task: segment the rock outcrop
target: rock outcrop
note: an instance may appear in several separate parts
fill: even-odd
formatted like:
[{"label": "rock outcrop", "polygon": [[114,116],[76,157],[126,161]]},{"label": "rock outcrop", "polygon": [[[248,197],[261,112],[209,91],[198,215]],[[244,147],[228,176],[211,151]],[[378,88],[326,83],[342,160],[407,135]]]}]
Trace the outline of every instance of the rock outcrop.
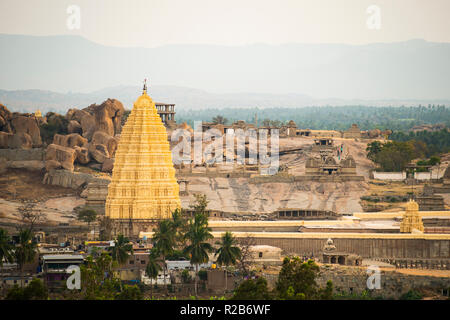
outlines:
[{"label": "rock outcrop", "polygon": [[12,119],[12,114],[4,105],[0,104],[0,131],[8,133],[13,133],[12,129],[10,125],[11,117]]},{"label": "rock outcrop", "polygon": [[0,149],[7,149],[9,146],[9,142],[8,144],[9,138],[11,136],[13,135],[11,133],[3,132],[0,131]]},{"label": "rock outcrop", "polygon": [[107,159],[103,162],[101,171],[103,172],[107,172],[111,173],[114,166],[114,159]]},{"label": "rock outcrop", "polygon": [[15,149],[31,149],[33,146],[33,142],[31,136],[26,133],[22,132],[20,132],[8,136],[8,148]]},{"label": "rock outcrop", "polygon": [[76,151],[73,149],[54,144],[50,144],[47,149],[46,152],[46,156],[45,161],[52,160],[59,162],[61,166],[62,167],[67,170],[72,171],[74,170],[74,162],[76,158]]},{"label": "rock outcrop", "polygon": [[8,168],[19,169],[29,170],[34,171],[39,171],[45,168],[43,161],[33,160],[28,161],[24,160],[26,161],[9,161],[8,164]]},{"label": "rock outcrop", "polygon": [[102,144],[96,144],[90,143],[89,146],[89,153],[95,161],[101,164],[106,160],[110,158],[110,156],[106,146]]},{"label": "rock outcrop", "polygon": [[73,148],[76,152],[76,161],[81,164],[87,164],[90,162],[91,158],[90,159],[88,148],[84,147],[79,147],[77,146]]},{"label": "rock outcrop", "polygon": [[42,145],[42,141],[39,128],[38,121],[35,116],[28,116],[16,114],[12,114],[11,125],[15,134],[22,133],[28,134],[31,138],[33,147],[39,147]]},{"label": "rock outcrop", "polygon": [[87,173],[71,172],[67,170],[51,170],[45,174],[43,181],[44,184],[55,185],[74,189],[85,188],[91,182],[98,182],[103,183],[107,185],[111,179],[105,178],[99,178]]},{"label": "rock outcrop", "polygon": [[46,160],[45,163],[45,168],[47,172],[54,169],[58,169],[62,168],[61,163],[55,160]]},{"label": "rock outcrop", "polygon": [[120,101],[113,99],[108,99],[99,105],[93,104],[86,108],[81,110],[75,109],[71,109],[67,112],[66,117],[70,122],[71,124],[69,132],[75,133],[81,126],[82,136],[90,140],[95,132],[100,131],[105,133],[110,136],[114,136],[120,132],[122,116],[124,112],[124,107]]},{"label": "rock outcrop", "polygon": [[93,137],[92,136],[95,131],[95,117],[87,111],[83,110],[74,109],[70,109],[67,113],[66,115],[66,119],[69,120],[69,125],[71,121],[75,121],[81,126],[82,136],[89,140]]},{"label": "rock outcrop", "polygon": [[100,105],[96,105],[94,104],[84,109],[95,116],[95,125],[96,123],[95,131],[101,131],[106,133],[111,136],[119,133],[121,128],[121,122],[122,116],[124,112],[124,108],[121,102],[117,100],[113,99],[108,99]]},{"label": "rock outcrop", "polygon": [[0,148],[4,149],[8,148],[19,149],[29,149],[33,147],[40,147],[42,144],[42,140],[40,135],[39,122],[34,115],[30,114],[11,113],[5,106],[0,104]]},{"label": "rock outcrop", "polygon": [[368,132],[368,136],[371,138],[376,138],[380,136],[381,134],[381,130],[377,129],[372,129],[374,130],[369,130]]},{"label": "rock outcrop", "polygon": [[116,148],[117,150],[118,141],[117,139],[101,131],[96,131],[93,135],[91,143],[95,145],[104,145],[108,151],[109,156],[112,157],[115,155]]},{"label": "rock outcrop", "polygon": [[87,147],[89,141],[85,138],[76,133],[72,133],[72,134],[65,135],[55,134],[54,138],[53,143],[61,146],[69,148],[82,147]]},{"label": "rock outcrop", "polygon": [[74,120],[70,120],[67,129],[69,134],[71,133],[75,133],[82,134],[83,131],[82,128],[81,124],[78,121]]}]

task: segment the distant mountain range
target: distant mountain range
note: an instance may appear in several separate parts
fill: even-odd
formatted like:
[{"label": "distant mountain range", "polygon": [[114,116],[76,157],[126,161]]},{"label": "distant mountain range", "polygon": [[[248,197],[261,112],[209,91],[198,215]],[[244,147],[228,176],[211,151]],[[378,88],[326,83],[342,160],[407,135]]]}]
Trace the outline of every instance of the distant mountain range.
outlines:
[{"label": "distant mountain range", "polygon": [[[224,94],[216,94],[196,89],[171,86],[153,86],[149,88],[149,93],[155,102],[176,103],[176,111],[185,110],[237,108],[290,108],[310,106],[388,106],[442,104],[449,106],[450,100],[361,100],[331,99],[315,99],[306,95],[286,94],[260,94],[256,93]],[[65,114],[69,108],[82,109],[94,103],[98,104],[109,98],[115,98],[123,103],[126,109],[131,109],[134,102],[141,93],[143,88],[136,86],[116,86],[89,93],[62,93],[40,90],[0,90],[0,103],[5,105],[10,110],[16,112],[34,112],[38,109],[45,113],[51,111]]]},{"label": "distant mountain range", "polygon": [[153,48],[112,47],[100,45],[79,36],[33,36],[0,34],[0,88],[10,90],[38,89],[59,92],[94,92],[101,89],[123,85],[140,86],[144,78],[150,78],[150,84],[201,89],[211,93],[243,93],[246,97],[248,92],[260,94],[267,93],[300,96],[304,95],[320,99],[328,98],[374,100],[411,100],[450,99],[448,87],[450,80],[450,43],[437,43],[418,40],[390,43],[378,43],[363,45],[329,44],[297,44],[271,45],[259,44],[240,46],[196,45],[171,45]]},{"label": "distant mountain range", "polygon": [[271,107],[299,107],[307,105],[397,105],[449,103],[450,98],[450,43],[436,43],[420,40],[392,43],[381,43],[362,45],[328,44],[306,44],[226,46],[208,45],[170,45],[154,48],[128,48],[103,46],[78,36],[32,36],[0,34],[0,88],[9,90],[0,92],[0,102],[18,110],[41,108],[45,110],[64,110],[72,106],[83,107],[110,97],[119,99],[129,108],[139,93],[142,81],[145,77],[150,77],[150,91],[155,100],[175,103],[182,108]]}]

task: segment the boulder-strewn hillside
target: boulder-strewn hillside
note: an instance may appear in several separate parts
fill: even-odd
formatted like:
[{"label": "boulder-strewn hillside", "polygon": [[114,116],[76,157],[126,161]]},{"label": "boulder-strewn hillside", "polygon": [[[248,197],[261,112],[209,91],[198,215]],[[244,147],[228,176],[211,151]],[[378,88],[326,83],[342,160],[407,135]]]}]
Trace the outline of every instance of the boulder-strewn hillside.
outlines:
[{"label": "boulder-strewn hillside", "polygon": [[[360,202],[360,197],[364,195],[370,187],[363,181],[333,182],[283,182],[253,183],[247,178],[196,177],[182,176],[189,181],[189,189],[190,195],[181,197],[183,207],[187,207],[194,202],[194,193],[204,193],[210,201],[209,208],[229,212],[269,213],[281,208],[298,208],[307,209],[330,210],[340,213],[359,212],[363,211]],[[305,174],[305,162],[311,154],[311,147],[314,143],[314,139],[310,138],[294,137],[296,138],[280,138],[280,152],[284,149],[302,148],[298,153],[280,155],[280,166],[287,166],[290,174],[300,176]],[[365,149],[367,145],[366,141],[356,141],[352,139],[335,139],[335,144],[344,144],[344,152],[352,155],[356,162],[357,175],[365,176],[366,181],[369,177],[369,171],[374,168],[372,162],[366,158]]]},{"label": "boulder-strewn hillside", "polygon": [[[77,109],[70,109],[65,116],[53,113],[47,113],[44,117],[33,114],[26,114],[12,113],[4,106],[0,104],[0,149],[29,149],[42,146],[46,147],[43,166],[48,170],[62,168],[73,172],[75,164],[89,165],[96,169],[102,169],[106,171],[112,171],[113,159],[118,142],[117,138],[121,130],[121,125],[124,108],[120,101],[113,99],[108,99],[99,105],[93,104],[81,110]],[[27,164],[34,168],[38,167],[34,161]],[[28,167],[24,162],[23,166]]]},{"label": "boulder-strewn hillside", "polygon": [[0,104],[0,148],[14,148],[12,149],[21,148],[28,149],[34,147],[40,147],[42,144],[39,127],[39,120],[34,115],[28,114],[11,113],[4,105]]}]

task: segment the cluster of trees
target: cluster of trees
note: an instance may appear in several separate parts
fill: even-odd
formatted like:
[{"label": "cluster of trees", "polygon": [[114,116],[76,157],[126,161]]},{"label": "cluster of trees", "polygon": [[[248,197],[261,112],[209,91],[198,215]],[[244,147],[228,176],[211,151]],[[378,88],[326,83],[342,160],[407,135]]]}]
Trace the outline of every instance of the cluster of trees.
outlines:
[{"label": "cluster of trees", "polygon": [[[209,254],[215,251],[216,261],[218,265],[228,266],[237,264],[238,260],[242,259],[241,248],[237,245],[237,241],[230,232],[225,233],[220,242],[216,242],[218,249],[213,248],[210,242],[213,238],[211,230],[208,226],[208,217],[206,211],[208,202],[205,195],[196,195],[196,202],[193,206],[194,216],[189,218],[184,215],[182,211],[177,210],[172,214],[172,219],[160,221],[154,233],[152,240],[154,244],[146,270],[147,276],[152,279],[156,279],[162,268],[164,275],[164,282],[166,278],[167,268],[166,260],[171,256],[181,254],[188,257],[191,264],[195,266],[195,294],[197,297],[198,291],[199,265],[209,262]],[[187,274],[184,275],[185,281],[189,278]]]},{"label": "cluster of trees", "polygon": [[299,108],[240,108],[206,109],[201,110],[181,109],[177,112],[178,122],[186,122],[192,126],[194,121],[211,121],[211,114],[221,115],[222,118],[226,118],[231,122],[242,120],[253,123],[255,122],[255,114],[260,119],[270,119],[284,123],[292,120],[301,128],[329,130],[347,130],[354,122],[363,130],[382,129],[380,130],[389,129],[395,131],[406,131],[417,125],[442,123],[450,128],[450,108],[442,105],[428,105],[430,106],[406,107],[342,106],[305,107]]},{"label": "cluster of trees", "polygon": [[137,285],[122,285],[122,282],[115,271],[116,268],[125,263],[128,259],[129,255],[133,252],[132,245],[126,237],[119,235],[115,242],[115,246],[107,251],[100,252],[96,252],[92,255],[87,257],[85,263],[80,267],[81,271],[81,290],[70,298],[76,299],[95,300],[143,300],[143,293]]},{"label": "cluster of trees", "polygon": [[423,156],[427,157],[435,156],[444,153],[450,152],[450,131],[446,128],[439,131],[426,131],[412,132],[406,133],[401,131],[392,133],[389,138],[394,141],[405,142],[409,142],[416,141],[416,144],[420,142],[423,147]]},{"label": "cluster of trees", "polygon": [[233,299],[240,300],[260,300],[271,299],[294,300],[304,300],[319,299],[328,300],[333,299],[333,284],[329,280],[325,288],[319,288],[316,282],[316,279],[320,270],[318,265],[312,259],[304,262],[297,257],[290,258],[286,257],[283,262],[282,268],[279,274],[276,286],[273,291],[269,291],[266,280],[262,277],[255,279],[250,279],[245,281],[235,290]]},{"label": "cluster of trees", "polygon": [[55,134],[61,134],[63,135],[68,134],[67,127],[69,122],[64,116],[51,112],[46,114],[47,119],[47,123],[42,123],[39,128],[41,137],[43,141],[48,144],[52,143]]},{"label": "cluster of trees", "polygon": [[32,229],[28,228],[21,228],[19,231],[16,242],[14,243],[6,230],[0,228],[0,272],[3,267],[3,262],[12,263],[16,263],[20,272],[22,280],[21,282],[23,283],[23,279],[24,267],[25,265],[34,261],[37,253],[37,243],[33,239],[33,234]]},{"label": "cluster of trees", "polygon": [[[406,166],[414,159],[421,159],[426,158],[427,152],[427,146],[424,142],[416,140],[410,140],[405,142],[397,141],[390,141],[383,143],[379,141],[375,141],[368,144],[366,149],[368,158],[379,165],[379,170],[387,172],[397,172],[405,170]],[[433,165],[440,163],[440,157],[433,156],[428,160],[419,161],[416,165],[420,166]],[[424,166],[422,170],[427,170]]]},{"label": "cluster of trees", "polygon": [[[209,254],[215,252],[216,261],[218,265],[228,266],[238,264],[246,266],[246,262],[241,261],[248,257],[244,248],[244,255],[232,234],[228,232],[223,235],[221,240],[215,243],[219,246],[215,249],[209,241],[214,238],[208,225],[208,217],[206,211],[208,202],[205,195],[196,195],[196,203],[192,206],[194,213],[193,217],[187,217],[182,210],[175,210],[172,215],[173,218],[159,221],[152,238],[153,246],[149,254],[149,261],[145,270],[147,276],[153,281],[162,271],[165,283],[168,270],[166,261],[186,256],[195,268],[195,295],[198,295],[198,279],[206,278],[199,266],[209,261]],[[121,286],[121,282],[115,275],[114,268],[126,263],[133,251],[132,246],[128,239],[120,234],[115,241],[115,246],[111,248],[110,252],[100,252],[88,257],[86,263],[81,267],[82,275],[82,287],[81,298],[86,299],[142,299],[142,294],[138,286]],[[96,217],[92,212],[80,211],[79,218],[87,222],[92,221]],[[183,282],[187,283],[192,279],[187,271],[182,276]],[[151,285],[151,296],[153,296],[153,285]],[[164,283],[166,293],[169,287]]]},{"label": "cluster of trees", "polygon": [[4,300],[46,300],[48,297],[48,291],[44,283],[39,279],[35,278],[24,288],[16,285],[10,290],[8,292]]}]

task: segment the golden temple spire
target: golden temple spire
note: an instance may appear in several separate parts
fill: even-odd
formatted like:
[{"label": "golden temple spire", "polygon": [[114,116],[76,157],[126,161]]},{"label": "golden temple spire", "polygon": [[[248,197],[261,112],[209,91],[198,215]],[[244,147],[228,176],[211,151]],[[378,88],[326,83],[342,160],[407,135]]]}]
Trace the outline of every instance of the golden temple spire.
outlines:
[{"label": "golden temple spire", "polygon": [[[158,113],[154,102],[146,93],[147,86],[144,80],[143,95],[138,97],[128,118],[122,129],[120,140],[117,148],[111,182],[108,187],[108,192],[105,209],[105,215],[118,223],[120,233],[127,235],[140,231],[147,231],[149,221],[171,218],[173,210],[181,208],[179,189],[172,161],[172,156],[166,130]],[[131,220],[135,226],[132,232],[127,225]]]}]

